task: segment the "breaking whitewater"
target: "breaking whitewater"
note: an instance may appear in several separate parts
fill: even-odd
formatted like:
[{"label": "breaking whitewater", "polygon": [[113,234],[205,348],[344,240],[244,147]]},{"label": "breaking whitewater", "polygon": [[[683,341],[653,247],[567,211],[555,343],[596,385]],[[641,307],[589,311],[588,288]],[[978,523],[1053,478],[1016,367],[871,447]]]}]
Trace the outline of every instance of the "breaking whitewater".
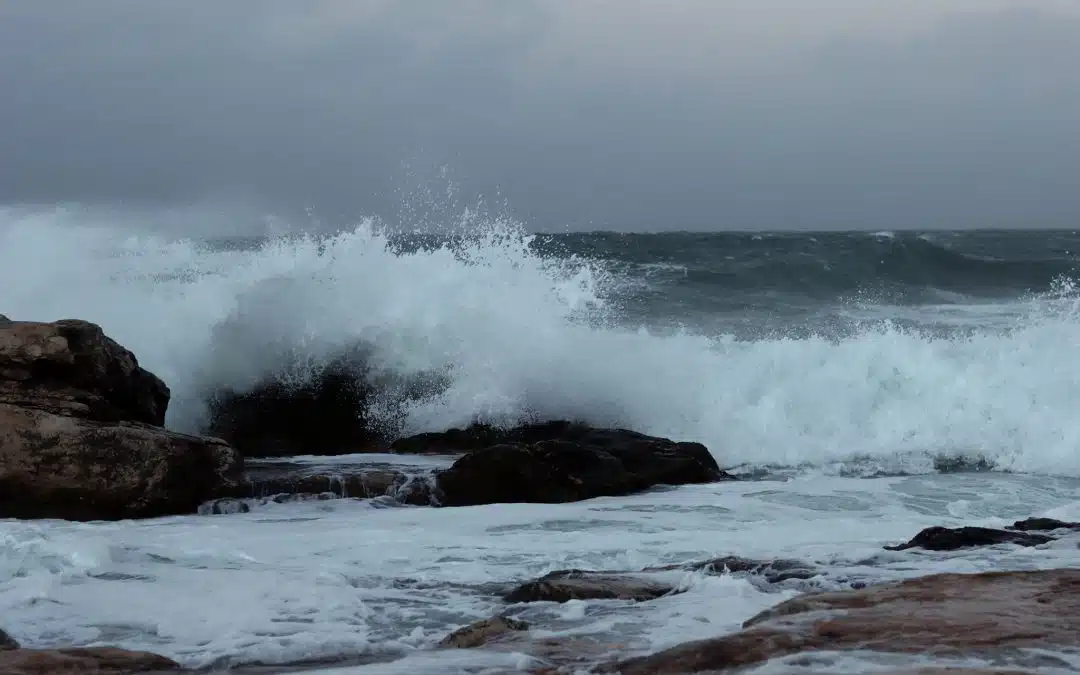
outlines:
[{"label": "breaking whitewater", "polygon": [[[302,386],[342,353],[361,353],[367,399],[360,415],[386,439],[471,424],[569,420],[703,444],[737,480],[561,504],[508,504],[438,509],[368,498],[250,503],[242,512],[111,522],[0,520],[0,626],[26,647],[113,645],[162,654],[189,668],[318,661],[327,673],[495,673],[558,665],[559,655],[526,646],[432,650],[449,632],[500,613],[529,623],[532,641],[588,640],[597,664],[733,632],[760,611],[807,592],[853,588],[936,573],[1071,568],[1080,560],[1076,537],[1066,532],[1038,545],[999,544],[946,550],[884,550],[931,526],[1004,527],[1033,515],[1080,521],[1080,294],[1073,289],[1080,236],[1069,232],[526,235],[510,220],[466,215],[453,237],[388,234],[373,221],[334,235],[178,241],[75,210],[0,212],[0,312],[20,321],[82,318],[99,324],[172,389],[167,426],[195,434],[207,428],[212,391],[250,392],[271,377]],[[769,660],[761,672],[893,672],[926,665],[1011,666],[1030,672],[1072,672],[1080,663],[1069,647],[1007,657],[824,650],[813,658]],[[560,569],[624,571],[679,590],[652,599],[612,598],[506,603],[500,590]],[[422,474],[449,465],[450,459],[377,454],[288,459],[327,472],[374,464]],[[750,570],[709,570],[687,564],[726,556],[762,561],[796,561],[810,573],[779,578]]]}]

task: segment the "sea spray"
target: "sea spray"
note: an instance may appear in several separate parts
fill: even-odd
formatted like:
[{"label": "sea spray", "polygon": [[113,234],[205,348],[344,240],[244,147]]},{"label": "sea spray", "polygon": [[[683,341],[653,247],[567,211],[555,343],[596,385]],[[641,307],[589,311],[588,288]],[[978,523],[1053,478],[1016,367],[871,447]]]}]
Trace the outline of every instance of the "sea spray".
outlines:
[{"label": "sea spray", "polygon": [[[204,421],[206,393],[222,386],[242,391],[269,375],[280,374],[286,361],[316,367],[358,343],[370,346],[369,367],[388,382],[435,374],[439,385],[415,399],[387,393],[367,413],[407,433],[465,424],[475,419],[512,423],[524,417],[573,418],[600,425],[613,425],[708,444],[723,465],[829,467],[867,466],[869,471],[932,471],[943,462],[983,458],[993,468],[1080,475],[1080,379],[1072,366],[1080,338],[1075,292],[1065,280],[1047,292],[1017,292],[990,305],[954,302],[945,308],[975,317],[961,330],[928,330],[905,321],[873,318],[875,306],[886,317],[897,310],[867,300],[826,310],[860,314],[852,330],[831,334],[794,325],[789,333],[753,338],[713,331],[695,319],[695,302],[707,303],[707,285],[681,295],[677,286],[661,287],[663,310],[683,317],[681,326],[661,331],[649,315],[628,315],[626,299],[641,290],[640,274],[605,262],[601,251],[584,256],[540,250],[516,222],[472,217],[469,233],[447,242],[406,246],[371,220],[335,235],[276,237],[240,247],[149,236],[138,222],[103,221],[87,209],[0,213],[0,310],[17,319],[86,318],[100,323],[173,387],[170,425],[197,430]],[[663,264],[692,264],[667,254],[653,257]],[[666,234],[636,245],[666,247]],[[943,307],[907,308],[928,317]],[[303,381],[305,370],[298,367],[290,375]],[[713,295],[735,293],[718,284]]]}]

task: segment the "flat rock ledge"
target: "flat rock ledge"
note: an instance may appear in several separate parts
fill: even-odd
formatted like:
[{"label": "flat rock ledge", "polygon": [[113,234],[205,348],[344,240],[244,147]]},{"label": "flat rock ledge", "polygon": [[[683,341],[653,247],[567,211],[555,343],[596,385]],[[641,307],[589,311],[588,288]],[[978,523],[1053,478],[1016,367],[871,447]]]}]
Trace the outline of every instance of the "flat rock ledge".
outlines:
[{"label": "flat rock ledge", "polygon": [[179,664],[165,657],[145,652],[137,652],[107,647],[92,648],[53,649],[43,650],[17,648],[0,651],[0,672],[4,675],[159,675],[183,672]]},{"label": "flat rock ledge", "polygon": [[853,651],[900,654],[933,654],[936,658],[995,657],[1015,656],[1023,650],[1062,650],[1080,647],[1080,569],[935,575],[853,591],[811,594],[789,600],[748,620],[740,633],[689,643],[648,656],[608,664],[601,671],[629,675],[672,675],[706,672],[724,672],[778,658],[818,651]]}]

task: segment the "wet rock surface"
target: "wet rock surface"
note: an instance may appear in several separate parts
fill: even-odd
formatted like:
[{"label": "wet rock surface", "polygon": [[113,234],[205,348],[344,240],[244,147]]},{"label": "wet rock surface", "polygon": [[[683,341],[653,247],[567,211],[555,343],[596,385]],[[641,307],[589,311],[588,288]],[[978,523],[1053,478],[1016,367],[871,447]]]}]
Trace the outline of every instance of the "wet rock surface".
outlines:
[{"label": "wet rock surface", "polygon": [[641,601],[652,600],[677,591],[674,585],[636,576],[631,573],[613,573],[576,570],[567,570],[550,573],[539,579],[522,584],[505,594],[503,599],[510,603],[545,602],[567,602],[571,600],[611,599]]},{"label": "wet rock surface", "polygon": [[0,672],[4,675],[144,675],[182,672],[180,666],[170,659],[151,653],[130,651],[106,647],[93,648],[40,650],[25,649],[0,650]]},{"label": "wet rock surface", "polygon": [[1080,523],[1062,521],[1050,518],[1034,517],[1017,522],[1005,529],[1027,532],[1035,531],[1038,532],[1046,532],[1058,530],[1080,530]]},{"label": "wet rock surface", "polygon": [[962,527],[958,528],[932,527],[923,530],[906,543],[893,546],[885,546],[885,550],[900,551],[916,548],[932,551],[951,551],[966,548],[1004,544],[1012,544],[1029,547],[1044,544],[1054,540],[1052,536],[1015,531],[978,527]]},{"label": "wet rock surface", "polygon": [[676,570],[701,571],[707,574],[722,574],[726,572],[733,574],[748,574],[759,577],[768,583],[778,583],[790,580],[806,580],[821,575],[822,571],[806,562],[791,559],[759,560],[743,558],[735,556],[727,556],[705,561],[671,565],[646,569],[646,571],[661,571]]},{"label": "wet rock surface", "polygon": [[[522,427],[505,432],[482,431],[465,437],[472,443],[478,438],[510,438],[523,440],[478,449],[474,448],[437,476],[438,500],[443,506],[465,506],[498,503],[563,503],[603,496],[620,496],[642,491],[658,485],[677,485],[714,482],[733,478],[720,469],[705,446],[695,443],[681,443],[625,430],[596,429],[568,422],[554,422]],[[422,447],[461,450],[463,445],[428,440]],[[429,435],[425,438],[455,439],[462,432],[452,432],[449,436]],[[421,443],[410,439],[410,451],[416,452]]]},{"label": "wet rock surface", "polygon": [[[4,631],[0,629],[0,651],[5,650],[15,649],[19,648],[19,643],[10,636]],[[0,318],[3,318],[1,314]]]},{"label": "wet rock surface", "polygon": [[487,644],[496,639],[512,633],[525,631],[529,630],[529,623],[503,616],[497,616],[492,618],[476,622],[455,631],[440,641],[437,645],[442,648],[476,648]]},{"label": "wet rock surface", "polygon": [[652,655],[608,664],[602,671],[634,675],[670,675],[708,671],[721,672],[789,655],[817,651],[850,651],[915,654],[933,654],[938,657],[1006,655],[1021,649],[1059,649],[1080,647],[1080,569],[935,575],[853,591],[809,594],[785,602],[750,619],[739,633],[681,645]]}]

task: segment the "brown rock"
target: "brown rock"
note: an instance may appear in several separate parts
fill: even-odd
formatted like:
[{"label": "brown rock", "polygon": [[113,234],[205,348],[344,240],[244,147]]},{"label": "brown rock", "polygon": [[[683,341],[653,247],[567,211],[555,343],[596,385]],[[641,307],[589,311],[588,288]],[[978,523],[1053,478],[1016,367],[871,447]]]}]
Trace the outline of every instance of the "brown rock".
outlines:
[{"label": "brown rock", "polygon": [[170,394],[169,389],[160,379],[140,367],[134,355],[105,335],[99,326],[85,321],[66,320],[53,323],[11,322],[0,324],[0,402],[101,421],[134,421],[159,426],[163,425]]},{"label": "brown rock", "polygon": [[[437,476],[438,499],[443,506],[463,506],[497,503],[562,503],[604,496],[620,496],[642,491],[658,485],[676,485],[713,482],[733,478],[720,469],[706,447],[697,443],[681,443],[620,429],[596,429],[569,422],[550,422],[506,431],[497,437],[514,441],[472,451],[457,460],[451,468]],[[419,446],[409,446],[413,452]]]},{"label": "brown rock", "polygon": [[473,648],[485,645],[492,640],[511,633],[529,630],[529,623],[502,616],[497,616],[492,618],[476,622],[455,631],[439,642],[439,646],[445,648]]},{"label": "brown rock", "polygon": [[104,334],[99,326],[84,321],[68,320],[52,323],[0,322],[0,517],[51,517],[81,520],[131,518],[195,512],[201,502],[213,497],[240,476],[241,464],[237,453],[220,440],[175,433],[162,428],[170,395],[162,380],[140,367],[134,355]]},{"label": "brown rock", "polygon": [[503,597],[506,602],[516,603],[545,601],[563,603],[571,600],[612,599],[642,601],[655,599],[677,591],[674,586],[627,574],[568,570],[554,572],[515,588]]},{"label": "brown rock", "polygon": [[991,654],[1006,649],[1031,648],[1051,650],[1080,647],[1080,568],[1042,571],[1000,572],[969,575],[941,574],[847,592],[812,594],[789,600],[745,622],[743,632],[681,645],[663,652],[610,665],[606,671],[626,675],[669,675],[707,671],[723,671],[801,652],[857,650],[956,657]]},{"label": "brown rock", "polygon": [[87,648],[47,650],[15,649],[0,652],[0,672],[4,675],[133,675],[149,673],[174,673],[182,671],[178,663],[161,656],[145,652],[135,652],[112,648]]},{"label": "brown rock", "polygon": [[195,512],[201,502],[211,498],[240,475],[241,465],[237,453],[222,441],[175,433],[159,427],[130,422],[108,423],[55,414],[42,409],[0,404],[0,517],[33,518],[61,518],[79,520],[137,518]]}]

